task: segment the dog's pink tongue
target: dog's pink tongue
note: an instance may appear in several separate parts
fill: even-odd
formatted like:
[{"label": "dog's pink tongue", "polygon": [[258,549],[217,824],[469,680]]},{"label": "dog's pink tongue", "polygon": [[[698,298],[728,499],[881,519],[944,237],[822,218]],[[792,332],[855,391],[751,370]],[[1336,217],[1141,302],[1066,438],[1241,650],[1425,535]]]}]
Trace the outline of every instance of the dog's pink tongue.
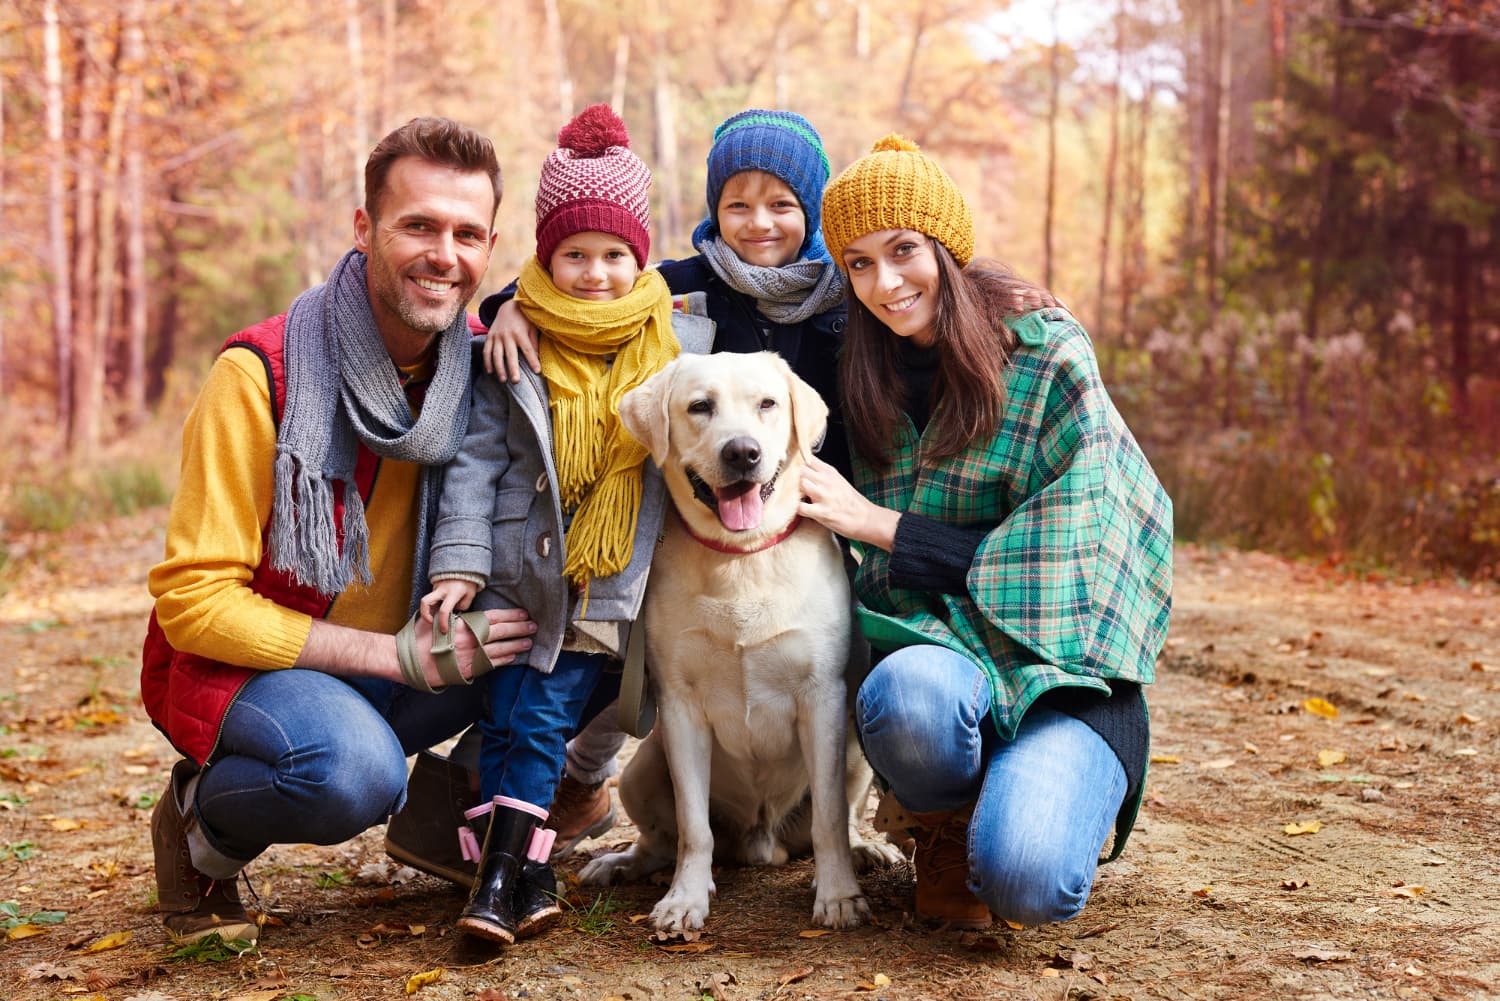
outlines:
[{"label": "dog's pink tongue", "polygon": [[746,483],[717,490],[718,512],[722,524],[731,531],[747,531],[758,527],[761,521],[763,510],[763,503],[758,485]]}]

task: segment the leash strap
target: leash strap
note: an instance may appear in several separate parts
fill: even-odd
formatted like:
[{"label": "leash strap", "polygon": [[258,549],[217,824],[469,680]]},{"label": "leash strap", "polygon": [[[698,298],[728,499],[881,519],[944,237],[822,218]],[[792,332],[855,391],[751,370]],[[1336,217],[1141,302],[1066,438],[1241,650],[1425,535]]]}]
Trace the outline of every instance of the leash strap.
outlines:
[{"label": "leash strap", "polygon": [[630,626],[617,706],[617,721],[621,730],[631,736],[643,739],[653,727],[656,715],[656,706],[645,662],[645,631],[643,618],[639,617]]}]

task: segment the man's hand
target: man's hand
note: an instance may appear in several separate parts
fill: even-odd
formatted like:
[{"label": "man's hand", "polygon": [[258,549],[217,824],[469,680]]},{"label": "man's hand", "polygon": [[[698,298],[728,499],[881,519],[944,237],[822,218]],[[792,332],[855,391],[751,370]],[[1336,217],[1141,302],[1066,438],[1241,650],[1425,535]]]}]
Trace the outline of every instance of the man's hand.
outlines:
[{"label": "man's hand", "polygon": [[522,355],[532,371],[540,375],[541,369],[538,350],[538,332],[527,320],[514,299],[502,304],[488,332],[483,352],[486,371],[494,373],[500,380],[518,384],[521,378],[520,360]]},{"label": "man's hand", "polygon": [[[394,635],[369,632],[314,619],[308,636],[294,666],[338,676],[379,678],[404,683]],[[508,665],[531,647],[536,626],[524,609],[490,609],[483,613],[488,621],[490,635],[483,645],[485,652],[496,666]],[[455,655],[463,678],[471,678],[474,652],[479,646],[475,636],[460,620],[455,620],[453,636]],[[443,683],[431,655],[432,625],[419,618],[416,628],[417,647],[424,676],[435,686]]]}]

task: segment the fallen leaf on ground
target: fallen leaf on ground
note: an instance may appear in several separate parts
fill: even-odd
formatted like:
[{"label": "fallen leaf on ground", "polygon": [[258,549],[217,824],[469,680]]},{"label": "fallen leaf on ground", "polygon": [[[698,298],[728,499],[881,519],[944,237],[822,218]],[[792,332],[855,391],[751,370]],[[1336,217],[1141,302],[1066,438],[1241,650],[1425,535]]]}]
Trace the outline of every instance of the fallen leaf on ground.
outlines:
[{"label": "fallen leaf on ground", "polygon": [[1285,834],[1293,836],[1318,833],[1321,828],[1321,823],[1317,820],[1307,821],[1307,822],[1287,824],[1283,829]]},{"label": "fallen leaf on ground", "polygon": [[871,981],[865,981],[859,982],[856,986],[857,991],[871,992],[890,985],[892,981],[888,976],[882,973],[876,973]]},{"label": "fallen leaf on ground", "polygon": [[1296,890],[1310,885],[1309,881],[1305,879],[1287,879],[1280,883],[1281,888],[1285,890]]},{"label": "fallen leaf on ground", "polygon": [[1306,962],[1338,962],[1351,960],[1354,958],[1352,953],[1345,951],[1316,948],[1309,948],[1292,953],[1294,958]]},{"label": "fallen leaf on ground", "polygon": [[810,966],[806,966],[783,974],[778,977],[777,982],[778,986],[784,986],[799,981],[814,972],[814,968]]},{"label": "fallen leaf on ground", "polygon": [[275,989],[264,989],[251,991],[247,993],[234,995],[230,997],[227,1001],[273,1001],[286,995],[287,991],[279,988]]},{"label": "fallen leaf on ground", "polygon": [[47,929],[31,924],[23,924],[12,927],[6,931],[6,938],[10,940],[17,940],[31,937],[44,933]]},{"label": "fallen leaf on ground", "polygon": [[1201,767],[1208,769],[1223,769],[1231,767],[1235,764],[1234,758],[1217,758],[1202,763]]},{"label": "fallen leaf on ground", "polygon": [[1394,896],[1413,898],[1419,896],[1425,892],[1425,885],[1399,885],[1392,890]]},{"label": "fallen leaf on ground", "polygon": [[662,951],[686,953],[700,953],[715,949],[715,943],[699,941],[691,941],[665,945],[661,945]]},{"label": "fallen leaf on ground", "polygon": [[1179,757],[1175,755],[1157,754],[1150,755],[1150,763],[1157,764],[1176,764],[1180,763]]},{"label": "fallen leaf on ground", "polygon": [[58,818],[51,821],[51,828],[56,831],[63,832],[71,831],[80,829],[86,826],[81,822],[71,818]]},{"label": "fallen leaf on ground", "polygon": [[798,932],[798,938],[810,939],[825,936],[831,933],[829,929],[806,929]]},{"label": "fallen leaf on ground", "polygon": [[111,950],[127,944],[133,938],[133,931],[128,930],[107,935],[81,950],[84,953],[94,953]]},{"label": "fallen leaf on ground", "polygon": [[1303,701],[1301,705],[1304,710],[1315,715],[1328,719],[1335,719],[1338,715],[1338,708],[1322,698],[1313,697]]},{"label": "fallen leaf on ground", "polygon": [[1455,721],[1458,725],[1471,725],[1480,723],[1483,720],[1466,712],[1459,714]]},{"label": "fallen leaf on ground", "polygon": [[1317,759],[1320,767],[1327,768],[1347,761],[1347,754],[1342,751],[1331,749],[1323,749],[1318,752]]},{"label": "fallen leaf on ground", "polygon": [[412,995],[417,991],[442,979],[445,973],[445,969],[440,967],[414,975],[407,980],[404,990],[407,995]]},{"label": "fallen leaf on ground", "polygon": [[738,984],[732,973],[720,971],[713,974],[705,981],[699,981],[696,986],[700,994],[707,994],[716,1001],[729,1001],[728,987]]},{"label": "fallen leaf on ground", "polygon": [[1203,898],[1209,897],[1214,892],[1214,888],[1211,886],[1206,886],[1193,891],[1192,890],[1192,895],[1196,897]]}]

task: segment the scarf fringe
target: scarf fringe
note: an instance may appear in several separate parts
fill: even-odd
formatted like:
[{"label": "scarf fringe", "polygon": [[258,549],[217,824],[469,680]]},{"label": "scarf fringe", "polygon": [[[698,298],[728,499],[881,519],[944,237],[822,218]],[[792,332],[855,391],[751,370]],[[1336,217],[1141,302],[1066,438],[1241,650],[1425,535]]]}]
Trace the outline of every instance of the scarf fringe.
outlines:
[{"label": "scarf fringe", "polygon": [[622,572],[629,565],[642,497],[642,464],[638,462],[608,470],[593,486],[581,503],[566,537],[565,575],[581,588],[592,576],[605,577]]}]

